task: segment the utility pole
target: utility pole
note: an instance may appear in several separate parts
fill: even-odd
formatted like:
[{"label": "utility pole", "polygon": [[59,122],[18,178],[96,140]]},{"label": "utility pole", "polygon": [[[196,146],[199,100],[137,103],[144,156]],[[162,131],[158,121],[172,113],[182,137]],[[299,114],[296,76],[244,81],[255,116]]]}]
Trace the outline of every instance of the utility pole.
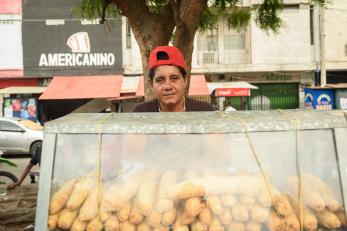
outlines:
[{"label": "utility pole", "polygon": [[315,72],[315,86],[321,85],[320,84],[320,49],[321,51],[320,42],[320,9],[318,5],[314,5],[310,6],[313,7],[313,20],[312,18],[313,24],[313,34],[314,54],[314,59],[316,67]]},{"label": "utility pole", "polygon": [[326,84],[326,67],[325,48],[325,42],[326,38],[325,29],[325,9],[324,7],[320,7],[319,9],[319,13],[320,33],[320,58],[321,74],[320,78],[321,82],[321,87],[324,87]]}]

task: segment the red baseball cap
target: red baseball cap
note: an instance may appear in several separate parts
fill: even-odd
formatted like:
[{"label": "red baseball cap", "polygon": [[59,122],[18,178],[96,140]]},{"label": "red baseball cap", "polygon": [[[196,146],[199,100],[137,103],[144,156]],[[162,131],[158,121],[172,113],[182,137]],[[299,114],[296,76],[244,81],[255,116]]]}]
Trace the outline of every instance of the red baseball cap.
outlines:
[{"label": "red baseball cap", "polygon": [[[159,46],[152,50],[152,51],[149,57],[148,67],[149,71],[150,69],[155,68],[162,65],[172,65],[180,67],[187,71],[186,64],[183,56],[181,52],[177,47],[173,46]],[[164,58],[167,54],[167,59],[158,59],[159,56],[164,56]]]}]

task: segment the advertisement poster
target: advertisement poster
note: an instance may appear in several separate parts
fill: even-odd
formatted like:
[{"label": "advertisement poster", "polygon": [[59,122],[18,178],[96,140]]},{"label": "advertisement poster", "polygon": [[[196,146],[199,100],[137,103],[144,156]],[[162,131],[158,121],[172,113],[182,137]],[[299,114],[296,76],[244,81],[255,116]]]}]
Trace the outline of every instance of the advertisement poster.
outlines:
[{"label": "advertisement poster", "polygon": [[21,99],[23,98],[5,98],[4,101],[4,116],[9,118],[14,117],[32,120],[33,121],[37,121],[37,99],[33,98]]}]

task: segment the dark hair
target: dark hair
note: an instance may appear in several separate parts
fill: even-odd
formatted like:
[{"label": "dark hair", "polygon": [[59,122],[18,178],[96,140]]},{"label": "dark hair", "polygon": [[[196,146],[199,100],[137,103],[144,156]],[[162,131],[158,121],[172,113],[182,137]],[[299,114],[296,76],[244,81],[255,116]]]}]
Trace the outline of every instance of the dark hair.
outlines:
[{"label": "dark hair", "polygon": [[[151,81],[153,80],[155,73],[156,68],[156,67],[149,70],[148,75]],[[176,66],[179,70],[181,74],[183,77],[184,79],[186,76],[187,72],[181,67]]]}]

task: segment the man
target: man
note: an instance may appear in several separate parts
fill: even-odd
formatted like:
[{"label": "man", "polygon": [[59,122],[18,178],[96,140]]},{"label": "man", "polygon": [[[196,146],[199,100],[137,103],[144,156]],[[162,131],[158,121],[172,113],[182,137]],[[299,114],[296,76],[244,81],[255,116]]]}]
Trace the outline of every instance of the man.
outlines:
[{"label": "man", "polygon": [[42,144],[39,144],[36,149],[31,159],[22,173],[22,174],[18,182],[13,183],[7,186],[7,190],[12,190],[16,187],[21,185],[21,184],[32,168],[33,166],[39,164],[40,166],[42,148]]},{"label": "man", "polygon": [[148,65],[150,82],[151,82],[152,89],[155,99],[150,101],[138,104],[133,107],[132,112],[173,112],[196,111],[214,111],[214,108],[211,104],[184,97],[184,94],[187,83],[187,70],[184,58],[179,49],[173,46],[161,46],[156,48],[151,52]]}]

